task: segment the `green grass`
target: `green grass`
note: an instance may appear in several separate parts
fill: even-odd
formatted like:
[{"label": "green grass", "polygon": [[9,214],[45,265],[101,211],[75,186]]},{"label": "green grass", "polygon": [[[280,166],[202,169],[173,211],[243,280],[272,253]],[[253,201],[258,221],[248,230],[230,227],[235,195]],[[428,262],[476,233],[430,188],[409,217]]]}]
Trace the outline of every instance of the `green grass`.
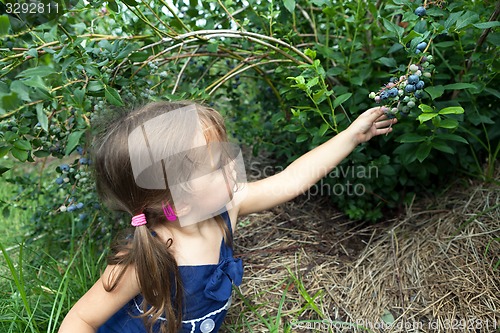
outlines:
[{"label": "green grass", "polygon": [[[10,171],[3,175],[0,190],[0,228],[0,250],[2,262],[0,266],[0,333],[24,333],[57,332],[60,322],[75,301],[85,293],[99,276],[104,265],[106,252],[102,250],[108,246],[109,238],[94,238],[97,228],[96,215],[83,232],[76,216],[69,214],[51,219],[52,227],[60,232],[44,232],[35,236],[36,222],[32,222],[32,217],[36,207],[53,198],[27,196],[20,193],[16,185],[5,181],[17,176]],[[45,186],[54,179],[49,170],[44,177]]]},{"label": "green grass", "polygon": [[[0,243],[4,244],[4,246],[9,247],[16,244],[21,240],[23,235],[30,220],[32,212],[26,207],[20,207],[17,203],[17,198],[21,195],[18,192],[19,187],[16,185],[9,182],[5,181],[6,176],[9,176],[10,172],[3,175],[0,188],[0,207],[1,211],[0,218]],[[24,202],[28,206],[35,204],[35,202]]]}]

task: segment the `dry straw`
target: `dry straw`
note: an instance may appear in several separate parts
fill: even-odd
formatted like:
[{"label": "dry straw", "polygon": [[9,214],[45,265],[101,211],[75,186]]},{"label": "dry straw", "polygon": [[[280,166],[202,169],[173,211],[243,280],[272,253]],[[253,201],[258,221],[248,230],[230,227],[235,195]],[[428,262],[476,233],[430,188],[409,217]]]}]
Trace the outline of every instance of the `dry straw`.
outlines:
[{"label": "dry straw", "polygon": [[[235,241],[236,251],[245,261],[245,276],[240,290],[247,303],[237,296],[228,316],[228,327],[239,327],[238,332],[269,332],[258,315],[268,318],[281,317],[281,326],[277,331],[282,332],[285,323],[291,324],[299,320],[304,324],[291,326],[291,332],[369,332],[360,328],[339,328],[341,322],[361,325],[373,332],[477,332],[494,332],[500,328],[500,267],[495,268],[500,259],[500,191],[498,186],[473,182],[455,185],[438,198],[425,199],[408,206],[402,215],[377,225],[362,226],[360,222],[350,221],[330,207],[324,199],[306,201],[301,198],[264,213],[251,215],[241,221]],[[313,299],[317,308],[308,307],[304,294],[299,291],[302,286]],[[306,324],[307,320],[324,321],[320,323]],[[248,303],[259,310],[248,311]],[[284,292],[286,301],[280,307]]]}]

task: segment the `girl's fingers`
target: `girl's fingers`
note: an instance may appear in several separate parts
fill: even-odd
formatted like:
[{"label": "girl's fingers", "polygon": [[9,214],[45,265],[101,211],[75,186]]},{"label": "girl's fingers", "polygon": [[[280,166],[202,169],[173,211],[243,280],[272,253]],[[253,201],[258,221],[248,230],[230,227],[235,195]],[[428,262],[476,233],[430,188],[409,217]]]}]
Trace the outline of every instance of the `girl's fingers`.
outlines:
[{"label": "girl's fingers", "polygon": [[384,128],[389,126],[397,122],[397,119],[395,118],[391,119],[387,119],[386,115],[385,118],[386,120],[383,120],[375,122],[375,127],[378,129]]}]

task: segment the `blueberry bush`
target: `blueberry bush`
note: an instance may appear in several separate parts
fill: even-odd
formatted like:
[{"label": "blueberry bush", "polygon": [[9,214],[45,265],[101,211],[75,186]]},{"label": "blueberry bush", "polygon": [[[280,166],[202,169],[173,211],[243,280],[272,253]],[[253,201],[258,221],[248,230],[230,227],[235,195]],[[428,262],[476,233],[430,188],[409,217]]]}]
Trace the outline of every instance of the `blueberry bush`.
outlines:
[{"label": "blueberry bush", "polygon": [[[133,0],[97,1],[51,1],[51,12],[37,13],[13,12],[12,0],[4,0],[0,5],[0,170],[5,180],[19,184],[27,196],[43,196],[49,199],[35,209],[33,220],[42,229],[51,233],[59,224],[44,222],[75,218],[83,231],[89,222],[100,215],[91,180],[89,146],[92,135],[91,126],[100,112],[160,99],[197,99],[213,105],[224,113],[233,138],[253,147],[254,154],[265,149],[284,165],[346,128],[361,111],[376,105],[386,106],[388,117],[398,117],[399,123],[392,134],[358,147],[339,168],[377,167],[377,176],[364,177],[348,172],[340,172],[338,177],[326,177],[325,184],[363,184],[364,195],[331,195],[332,200],[352,218],[374,220],[381,218],[384,212],[402,206],[418,193],[431,190],[464,172],[492,182],[499,150],[498,103],[498,27],[499,1],[390,0],[378,1],[283,0],[254,3],[238,0],[216,1],[161,1],[154,4]],[[30,163],[41,169],[51,168],[54,179],[46,181],[41,170],[28,177],[11,175],[8,170]],[[8,216],[11,202],[0,203],[4,216]],[[29,186],[34,183],[49,185]]]},{"label": "blueberry bush", "polygon": [[[500,147],[498,58],[500,1],[390,0],[386,1],[280,0],[257,1],[229,0],[178,0],[149,2],[136,0],[85,1],[69,0],[40,1],[32,13],[22,1],[0,0],[0,172],[3,190],[14,188],[13,194],[0,196],[0,208],[4,223],[16,218],[15,207],[31,214],[31,220],[22,222],[29,238],[14,255],[0,240],[0,248],[11,276],[4,297],[0,297],[0,332],[55,332],[64,311],[95,281],[104,262],[104,249],[115,229],[127,223],[98,204],[92,179],[92,161],[89,154],[93,125],[99,125],[100,114],[160,99],[196,99],[212,105],[224,114],[231,137],[253,148],[253,154],[270,153],[281,167],[345,129],[360,112],[375,105],[385,106],[388,117],[399,118],[393,133],[359,146],[333,173],[320,182],[324,193],[351,218],[375,221],[410,202],[417,195],[439,191],[462,173],[498,184],[495,174]],[[28,245],[38,241],[35,251]]]}]

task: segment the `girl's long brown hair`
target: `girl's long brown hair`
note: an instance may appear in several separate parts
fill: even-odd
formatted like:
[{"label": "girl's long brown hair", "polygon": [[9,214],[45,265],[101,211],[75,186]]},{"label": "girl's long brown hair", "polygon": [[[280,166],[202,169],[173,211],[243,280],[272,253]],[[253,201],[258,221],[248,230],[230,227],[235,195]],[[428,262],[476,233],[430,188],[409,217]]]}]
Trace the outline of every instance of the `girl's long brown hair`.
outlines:
[{"label": "girl's long brown hair", "polygon": [[[191,102],[157,102],[142,107],[130,112],[113,117],[102,127],[93,144],[93,157],[97,190],[102,199],[110,208],[129,213],[131,217],[141,213],[145,214],[147,221],[146,225],[134,228],[132,237],[123,237],[116,239],[107,262],[116,270],[104,284],[107,292],[115,289],[129,266],[135,267],[138,281],[144,300],[142,306],[142,317],[149,332],[153,332],[153,326],[160,316],[165,317],[167,321],[161,321],[161,333],[178,331],[182,324],[182,308],[183,292],[181,279],[176,261],[169,248],[175,240],[169,238],[165,244],[148,230],[161,223],[167,223],[162,208],[162,203],[172,202],[169,190],[149,190],[137,186],[133,174],[128,147],[128,139],[130,132],[152,118],[185,106],[194,104],[198,111],[198,115],[207,140],[228,141],[223,119],[217,111]],[[231,243],[229,230],[221,217],[217,215],[216,220],[223,231],[226,242]],[[169,137],[175,137],[175,133],[169,132]],[[176,145],[176,141],[165,144]]]}]

